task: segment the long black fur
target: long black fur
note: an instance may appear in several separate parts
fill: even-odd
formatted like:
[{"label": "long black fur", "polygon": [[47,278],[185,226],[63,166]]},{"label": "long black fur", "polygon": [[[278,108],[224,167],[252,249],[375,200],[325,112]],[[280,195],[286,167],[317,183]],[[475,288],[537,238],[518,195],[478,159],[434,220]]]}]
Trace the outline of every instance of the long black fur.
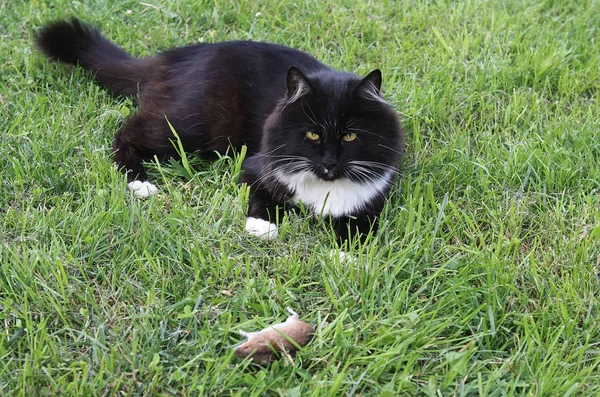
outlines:
[{"label": "long black fur", "polygon": [[[173,49],[148,58],[135,58],[101,35],[99,31],[74,19],[67,21],[58,21],[43,28],[36,37],[37,45],[48,58],[72,64],[78,64],[94,73],[97,80],[113,94],[127,96],[139,95],[139,110],[116,134],[113,143],[116,164],[128,175],[128,181],[147,180],[142,162],[156,157],[162,160],[177,156],[168,122],[175,128],[186,151],[205,155],[247,145],[248,157],[244,164],[244,181],[251,186],[249,216],[266,220],[273,219],[276,209],[292,198],[295,193],[274,177],[277,167],[295,167],[293,156],[300,155],[315,163],[308,168],[326,181],[353,177],[359,184],[361,178],[344,168],[344,162],[356,159],[378,163],[363,173],[363,178],[374,178],[398,167],[403,151],[403,135],[396,113],[380,96],[381,75],[378,69],[364,79],[349,73],[334,71],[303,51],[268,43],[241,41],[194,45]],[[356,228],[365,234],[374,226],[391,186],[391,180],[388,186],[367,205],[335,219],[340,235],[345,237]],[[360,139],[350,145],[343,142],[341,137],[353,130]],[[321,137],[320,144],[306,141],[307,130],[315,131]],[[323,163],[335,168],[327,175],[323,172]],[[281,161],[282,156],[289,156],[289,161]]]}]

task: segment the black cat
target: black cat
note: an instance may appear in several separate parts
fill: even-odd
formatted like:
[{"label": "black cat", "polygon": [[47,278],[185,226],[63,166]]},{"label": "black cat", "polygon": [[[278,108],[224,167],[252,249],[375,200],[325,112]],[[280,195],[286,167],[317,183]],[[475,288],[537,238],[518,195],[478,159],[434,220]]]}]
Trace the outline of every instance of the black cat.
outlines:
[{"label": "black cat", "polygon": [[381,73],[376,69],[364,78],[349,73],[334,71],[305,52],[273,44],[243,41],[193,45],[169,50],[152,57],[134,58],[105,38],[96,29],[73,20],[56,22],[42,29],[37,36],[37,45],[49,58],[81,66],[94,72],[97,80],[115,95],[139,96],[139,111],[115,135],[113,145],[115,162],[127,175],[129,188],[138,198],[156,194],[157,188],[148,181],[142,162],[157,157],[162,160],[177,156],[169,123],[175,129],[185,150],[203,155],[226,152],[229,147],[247,146],[248,158],[243,162],[243,181],[251,188],[246,231],[264,238],[277,237],[276,219],[281,219],[276,212],[288,204],[302,204],[318,215],[330,215],[342,241],[357,232],[362,236],[377,228],[378,217],[394,181],[403,152],[403,134],[396,112],[380,95]]}]

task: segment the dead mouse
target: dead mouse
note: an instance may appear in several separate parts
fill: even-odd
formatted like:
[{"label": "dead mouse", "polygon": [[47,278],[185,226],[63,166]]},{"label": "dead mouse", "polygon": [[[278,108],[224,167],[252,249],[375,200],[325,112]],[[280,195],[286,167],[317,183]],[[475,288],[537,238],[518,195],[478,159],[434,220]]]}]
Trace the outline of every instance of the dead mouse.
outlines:
[{"label": "dead mouse", "polygon": [[288,338],[294,341],[300,347],[305,346],[312,338],[315,331],[314,327],[300,320],[298,315],[295,311],[288,307],[286,308],[290,315],[285,322],[276,324],[268,327],[258,332],[247,332],[240,330],[240,334],[247,338],[247,341],[243,343],[235,349],[235,354],[242,358],[248,357],[255,362],[263,364],[267,364],[276,358],[275,352],[279,352],[284,351],[293,354],[297,350],[295,345],[290,342]]}]

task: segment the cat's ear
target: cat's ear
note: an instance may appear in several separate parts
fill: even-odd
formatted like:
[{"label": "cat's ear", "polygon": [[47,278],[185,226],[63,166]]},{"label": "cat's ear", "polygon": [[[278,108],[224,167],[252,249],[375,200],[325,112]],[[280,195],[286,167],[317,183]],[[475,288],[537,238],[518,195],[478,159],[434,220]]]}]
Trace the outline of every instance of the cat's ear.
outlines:
[{"label": "cat's ear", "polygon": [[365,98],[378,100],[382,100],[380,92],[382,81],[382,75],[380,69],[375,69],[362,79],[362,81],[354,88],[353,93],[358,96]]},{"label": "cat's ear", "polygon": [[311,84],[303,73],[296,67],[292,66],[288,71],[287,77],[288,99],[292,102],[309,93],[314,89]]}]

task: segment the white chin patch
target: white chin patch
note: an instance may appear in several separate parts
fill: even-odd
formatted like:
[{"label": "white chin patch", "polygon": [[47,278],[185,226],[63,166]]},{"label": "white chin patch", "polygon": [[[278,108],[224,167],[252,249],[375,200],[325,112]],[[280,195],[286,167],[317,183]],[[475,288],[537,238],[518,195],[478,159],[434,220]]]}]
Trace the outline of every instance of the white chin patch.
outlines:
[{"label": "white chin patch", "polygon": [[127,184],[127,189],[133,192],[134,196],[137,198],[146,198],[155,195],[158,191],[157,187],[153,184],[147,181],[140,181],[136,180]]},{"label": "white chin patch", "polygon": [[377,195],[386,189],[393,176],[393,172],[389,171],[377,178],[373,178],[363,182],[357,182],[344,178],[331,181],[322,180],[310,171],[304,171],[290,175],[278,170],[275,174],[276,178],[293,192],[293,202],[302,203],[318,215],[322,214],[338,217],[355,213],[365,207]]},{"label": "white chin patch", "polygon": [[247,219],[245,228],[247,233],[254,235],[266,240],[274,239],[278,237],[277,225],[261,219],[252,217],[248,217]]}]

